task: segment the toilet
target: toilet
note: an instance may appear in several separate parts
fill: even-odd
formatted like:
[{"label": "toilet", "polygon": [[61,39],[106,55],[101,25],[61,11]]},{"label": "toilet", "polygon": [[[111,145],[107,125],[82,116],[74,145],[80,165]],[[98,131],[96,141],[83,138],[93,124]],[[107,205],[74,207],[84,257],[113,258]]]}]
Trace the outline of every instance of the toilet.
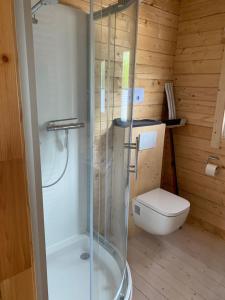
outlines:
[{"label": "toilet", "polygon": [[184,223],[188,215],[190,208],[190,203],[185,199],[181,197],[164,190],[160,188],[157,188],[148,192],[138,196],[134,199],[132,207],[135,224],[144,230],[152,234],[157,235],[166,235],[171,233],[175,231],[181,227]]}]

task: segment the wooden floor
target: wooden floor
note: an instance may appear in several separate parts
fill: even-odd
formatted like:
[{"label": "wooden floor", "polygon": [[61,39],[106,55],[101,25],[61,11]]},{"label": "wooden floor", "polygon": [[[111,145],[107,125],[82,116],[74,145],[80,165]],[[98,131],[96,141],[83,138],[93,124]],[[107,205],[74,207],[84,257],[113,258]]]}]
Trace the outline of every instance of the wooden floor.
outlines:
[{"label": "wooden floor", "polygon": [[163,237],[152,236],[143,232],[137,237],[130,239],[128,245],[128,261],[131,267],[134,289],[133,300],[144,300],[148,299],[157,300],[167,299],[174,300],[197,299],[214,300],[220,300],[225,299],[225,241],[197,227],[190,225],[185,225],[182,229],[171,235]]}]

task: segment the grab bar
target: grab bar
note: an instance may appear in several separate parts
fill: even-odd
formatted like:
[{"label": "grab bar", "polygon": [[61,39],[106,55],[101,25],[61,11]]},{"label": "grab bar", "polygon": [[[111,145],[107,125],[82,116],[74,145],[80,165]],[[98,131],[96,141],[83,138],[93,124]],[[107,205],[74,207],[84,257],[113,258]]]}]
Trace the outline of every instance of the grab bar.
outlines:
[{"label": "grab bar", "polygon": [[78,119],[76,118],[69,118],[67,119],[52,120],[47,123],[47,128],[46,126],[47,131],[51,131],[64,130],[76,129],[85,127],[85,123],[71,122]]}]

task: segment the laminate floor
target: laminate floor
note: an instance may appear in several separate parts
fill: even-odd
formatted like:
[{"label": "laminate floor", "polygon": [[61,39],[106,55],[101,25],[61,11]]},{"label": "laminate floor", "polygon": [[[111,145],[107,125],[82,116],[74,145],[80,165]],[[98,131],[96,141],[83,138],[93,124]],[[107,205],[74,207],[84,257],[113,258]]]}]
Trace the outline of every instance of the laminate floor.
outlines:
[{"label": "laminate floor", "polygon": [[153,236],[144,232],[138,236],[129,240],[128,245],[128,261],[131,269],[134,289],[133,294],[133,300],[144,300],[148,299],[155,300],[163,300],[167,299],[172,300],[225,300],[225,241],[214,235],[192,225],[186,224],[182,229],[170,235],[162,237],[157,236]]}]

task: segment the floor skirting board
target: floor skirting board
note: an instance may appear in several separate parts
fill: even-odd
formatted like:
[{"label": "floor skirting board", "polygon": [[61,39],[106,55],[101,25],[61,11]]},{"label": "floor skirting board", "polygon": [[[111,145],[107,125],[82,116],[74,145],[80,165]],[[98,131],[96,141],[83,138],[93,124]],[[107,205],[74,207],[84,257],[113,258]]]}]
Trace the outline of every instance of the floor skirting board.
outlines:
[{"label": "floor skirting board", "polygon": [[193,215],[190,215],[187,220],[187,223],[197,227],[203,228],[205,230],[211,233],[216,235],[224,240],[225,240],[225,230],[222,230],[222,229],[215,226],[205,221],[192,216]]}]

